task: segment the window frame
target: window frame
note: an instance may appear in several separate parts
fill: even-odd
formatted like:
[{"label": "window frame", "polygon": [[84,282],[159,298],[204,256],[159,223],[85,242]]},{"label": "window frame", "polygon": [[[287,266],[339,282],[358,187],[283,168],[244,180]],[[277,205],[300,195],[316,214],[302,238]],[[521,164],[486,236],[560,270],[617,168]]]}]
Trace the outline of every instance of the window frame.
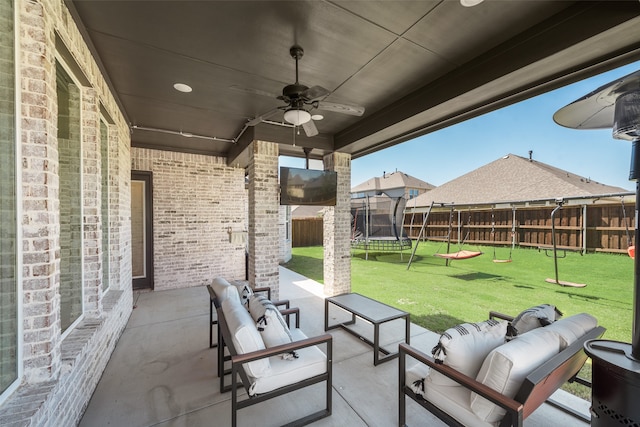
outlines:
[{"label": "window frame", "polygon": [[[55,62],[61,66],[67,75],[77,87],[80,95],[80,103],[79,120],[81,124],[79,130],[80,166],[80,180],[79,187],[81,190],[80,200],[81,199],[80,207],[81,229],[80,238],[81,240],[80,247],[84,249],[85,240],[84,231],[85,227],[84,218],[84,170],[84,130],[82,125],[84,117],[82,105],[85,88],[74,72],[73,67],[69,65],[61,52],[56,49],[55,56]],[[61,334],[62,341],[84,320],[86,313],[85,294],[85,255],[83,250],[81,250],[80,274],[81,292],[81,302],[82,312]]]}]

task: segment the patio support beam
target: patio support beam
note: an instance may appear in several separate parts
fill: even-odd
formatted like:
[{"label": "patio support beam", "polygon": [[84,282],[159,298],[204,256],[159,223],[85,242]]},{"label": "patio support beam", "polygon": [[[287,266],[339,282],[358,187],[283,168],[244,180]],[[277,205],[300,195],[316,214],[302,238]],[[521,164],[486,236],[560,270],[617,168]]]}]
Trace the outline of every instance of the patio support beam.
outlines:
[{"label": "patio support beam", "polygon": [[279,152],[277,144],[263,141],[253,141],[248,148],[248,175],[249,179],[248,202],[248,279],[251,287],[271,287],[271,298],[275,300],[279,299],[279,231],[278,227],[279,213],[278,182],[278,158]]},{"label": "patio support beam", "polygon": [[326,295],[331,296],[351,292],[350,235],[351,220],[350,212],[351,154],[334,152],[323,157],[325,170],[331,170],[337,172],[337,192],[336,205],[324,208],[323,230],[324,262],[323,268],[324,282],[324,291]]}]

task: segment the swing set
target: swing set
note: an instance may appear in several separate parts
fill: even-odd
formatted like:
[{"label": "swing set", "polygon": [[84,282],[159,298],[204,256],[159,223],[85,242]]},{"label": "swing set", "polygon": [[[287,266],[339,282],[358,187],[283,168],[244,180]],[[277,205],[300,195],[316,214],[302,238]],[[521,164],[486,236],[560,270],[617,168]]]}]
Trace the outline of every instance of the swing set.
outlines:
[{"label": "swing set", "polygon": [[[469,236],[470,232],[471,213],[469,210],[469,217],[467,225],[467,232],[464,238],[459,244],[458,251],[454,252],[450,252],[451,246],[451,239],[453,224],[453,216],[454,208],[451,204],[450,211],[448,232],[446,236],[447,248],[447,253],[439,253],[440,246],[433,256],[445,259],[447,267],[450,261],[457,260],[461,260],[473,258],[481,255],[484,253],[480,251],[463,250],[462,247]],[[413,248],[411,256],[407,265],[407,270],[409,269],[414,258],[419,242],[424,234],[428,219],[435,202],[432,202],[425,217],[415,244]],[[445,206],[444,202],[439,205]]]}]

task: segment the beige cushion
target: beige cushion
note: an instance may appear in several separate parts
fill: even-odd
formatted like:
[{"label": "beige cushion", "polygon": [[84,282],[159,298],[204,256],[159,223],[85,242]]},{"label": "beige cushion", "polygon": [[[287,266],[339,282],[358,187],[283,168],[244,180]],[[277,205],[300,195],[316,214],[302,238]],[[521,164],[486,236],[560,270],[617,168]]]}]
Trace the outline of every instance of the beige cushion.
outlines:
[{"label": "beige cushion", "polygon": [[[495,320],[488,320],[480,323],[465,323],[449,329],[442,334],[438,343],[432,352],[435,359],[472,378],[476,376],[487,354],[505,342],[507,322]],[[444,375],[431,369],[429,380],[435,384],[452,386],[459,384]]]},{"label": "beige cushion", "polygon": [[[486,357],[476,378],[480,382],[506,396],[513,398],[527,376],[533,371],[560,351],[560,336],[546,327],[533,330],[495,349]],[[473,392],[471,398],[471,410],[482,420],[488,422],[495,422],[501,420],[504,416],[506,411]]]},{"label": "beige cushion", "polygon": [[[249,395],[254,395],[263,393],[274,390],[287,385],[297,383],[301,381],[326,372],[327,365],[326,355],[317,345],[296,350],[300,357],[293,360],[284,360],[280,357],[276,356],[270,358],[270,363],[271,369],[269,375],[258,378],[251,378],[252,384],[249,390]],[[307,337],[298,329],[294,328],[291,332],[296,342]]]},{"label": "beige cushion", "polygon": [[230,283],[223,278],[217,277],[212,281],[211,286],[214,292],[219,303],[222,304],[223,301],[229,298],[239,301],[238,293],[236,287],[230,285]]},{"label": "beige cushion", "polygon": [[561,319],[544,328],[554,332],[560,336],[561,350],[563,350],[589,331],[597,326],[597,322],[596,318],[586,313],[582,313]]},{"label": "beige cushion", "polygon": [[427,383],[425,390],[424,398],[442,410],[450,415],[464,426],[475,427],[496,427],[495,423],[488,423],[479,419],[470,409],[470,390],[460,386],[445,386]]},{"label": "beige cushion", "polygon": [[[222,302],[222,311],[231,335],[234,348],[240,354],[245,354],[251,352],[266,349],[260,334],[257,329],[253,320],[245,308],[239,302],[232,299],[227,299]],[[269,359],[266,358],[250,362],[244,365],[245,370],[249,376],[259,378],[268,375],[271,369]]]}]

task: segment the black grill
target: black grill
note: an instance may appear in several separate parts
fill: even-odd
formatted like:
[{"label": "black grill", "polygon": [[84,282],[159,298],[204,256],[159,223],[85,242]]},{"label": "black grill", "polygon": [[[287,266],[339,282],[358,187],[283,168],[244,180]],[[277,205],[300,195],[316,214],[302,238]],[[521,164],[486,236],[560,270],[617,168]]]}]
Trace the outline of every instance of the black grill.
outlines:
[{"label": "black grill", "polygon": [[640,361],[634,360],[631,356],[631,345],[615,341],[599,340],[593,340],[585,343],[585,351],[592,359],[592,392],[591,425],[595,427],[617,427],[621,426],[640,427]]}]

